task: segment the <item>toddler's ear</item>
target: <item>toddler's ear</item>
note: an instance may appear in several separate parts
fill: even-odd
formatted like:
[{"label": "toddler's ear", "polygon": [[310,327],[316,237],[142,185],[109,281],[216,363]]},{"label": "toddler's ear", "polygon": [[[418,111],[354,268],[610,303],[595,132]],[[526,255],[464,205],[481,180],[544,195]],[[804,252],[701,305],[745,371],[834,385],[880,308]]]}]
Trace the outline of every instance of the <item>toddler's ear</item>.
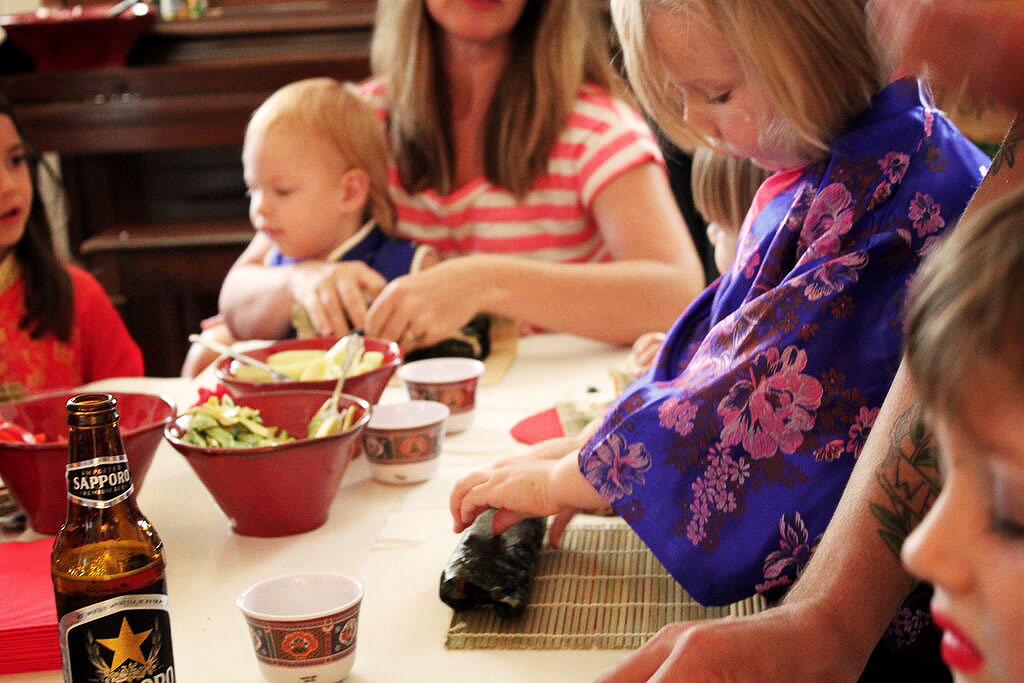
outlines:
[{"label": "toddler's ear", "polygon": [[340,180],[341,201],[345,211],[362,212],[368,198],[370,182],[368,174],[360,168],[351,168],[342,174]]}]

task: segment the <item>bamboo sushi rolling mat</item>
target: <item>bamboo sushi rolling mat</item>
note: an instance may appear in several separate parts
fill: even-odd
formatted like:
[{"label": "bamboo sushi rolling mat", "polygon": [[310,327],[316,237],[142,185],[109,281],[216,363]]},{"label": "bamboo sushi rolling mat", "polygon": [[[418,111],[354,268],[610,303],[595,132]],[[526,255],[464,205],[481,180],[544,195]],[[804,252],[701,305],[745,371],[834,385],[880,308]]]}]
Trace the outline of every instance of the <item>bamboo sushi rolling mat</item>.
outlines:
[{"label": "bamboo sushi rolling mat", "polygon": [[491,608],[453,612],[444,645],[450,649],[636,649],[663,627],[671,622],[749,615],[766,609],[763,598],[755,596],[727,606],[704,607],[691,598],[667,572],[635,534],[624,524],[585,524],[570,526],[564,533],[561,550],[544,547],[540,556],[529,603],[523,613],[513,618],[501,618]]}]

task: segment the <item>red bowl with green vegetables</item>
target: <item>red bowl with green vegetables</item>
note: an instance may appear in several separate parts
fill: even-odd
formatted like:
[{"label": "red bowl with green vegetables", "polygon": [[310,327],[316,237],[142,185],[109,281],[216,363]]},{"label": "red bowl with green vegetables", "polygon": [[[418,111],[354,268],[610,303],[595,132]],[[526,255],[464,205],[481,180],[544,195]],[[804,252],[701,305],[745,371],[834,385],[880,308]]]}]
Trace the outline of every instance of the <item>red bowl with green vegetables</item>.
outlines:
[{"label": "red bowl with green vegetables", "polygon": [[370,416],[370,403],[358,397],[342,394],[339,404],[341,412],[353,407],[354,420],[350,430],[320,438],[305,438],[308,423],[332,394],[326,391],[288,391],[249,395],[234,399],[235,406],[244,406],[258,410],[263,425],[284,430],[297,440],[282,444],[240,449],[198,446],[184,441],[190,419],[187,413],[177,418],[164,429],[165,439],[183,455],[229,521],[233,531],[241,535],[266,537],[290,535],[315,529],[325,524],[343,475],[359,444],[360,435]]},{"label": "red bowl with green vegetables", "polygon": [[[345,393],[365,399],[372,405],[377,403],[391,378],[402,363],[402,356],[397,343],[388,340],[364,338],[365,352],[381,353],[382,360],[379,366],[369,371],[348,375],[342,388]],[[215,371],[218,382],[224,385],[237,397],[273,392],[302,390],[333,391],[337,379],[331,379],[282,381],[254,380],[246,376],[247,370],[230,358],[225,357],[216,362]],[[320,351],[326,352],[338,342],[340,338],[312,338],[300,340],[296,339],[278,341],[266,347],[244,352],[249,356],[265,363],[274,355],[284,352]]]},{"label": "red bowl with green vegetables", "polygon": [[[0,477],[25,513],[32,528],[39,533],[55,534],[63,524],[67,510],[67,487],[65,472],[68,459],[66,402],[83,391],[46,393],[14,402],[0,404],[0,419],[19,425],[33,434],[46,436],[41,443],[0,442]],[[120,418],[120,429],[128,460],[136,497],[140,491],[160,441],[163,427],[176,413],[175,403],[167,397],[149,394],[109,392],[115,397]]]}]

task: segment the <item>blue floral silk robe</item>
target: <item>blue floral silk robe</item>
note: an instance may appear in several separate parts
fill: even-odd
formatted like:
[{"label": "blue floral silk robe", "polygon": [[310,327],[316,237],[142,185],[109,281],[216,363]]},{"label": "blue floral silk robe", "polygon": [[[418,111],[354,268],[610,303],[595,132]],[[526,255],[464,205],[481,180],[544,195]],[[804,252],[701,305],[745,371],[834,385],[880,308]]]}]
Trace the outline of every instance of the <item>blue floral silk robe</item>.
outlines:
[{"label": "blue floral silk robe", "polygon": [[892,83],[832,143],[830,156],[805,168],[797,181],[763,207],[740,244],[735,264],[691,305],[672,328],[651,370],[621,395],[579,457],[580,470],[694,598],[705,604],[724,604],[760,592],[776,593],[795,580],[829,522],[901,358],[903,306],[908,283],[925,253],[960,216],[990,162],[940,113],[914,79]]}]

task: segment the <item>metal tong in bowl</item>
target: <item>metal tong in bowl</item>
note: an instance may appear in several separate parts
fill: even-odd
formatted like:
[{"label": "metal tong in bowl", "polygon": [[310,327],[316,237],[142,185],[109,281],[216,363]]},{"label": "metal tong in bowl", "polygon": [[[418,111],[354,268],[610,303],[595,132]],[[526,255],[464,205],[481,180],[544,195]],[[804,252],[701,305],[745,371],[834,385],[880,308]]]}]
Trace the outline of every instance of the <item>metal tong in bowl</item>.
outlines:
[{"label": "metal tong in bowl", "polygon": [[340,376],[338,381],[335,386],[331,399],[335,412],[337,412],[338,403],[340,398],[345,381],[353,364],[357,358],[362,356],[365,347],[364,334],[361,330],[355,330],[348,335],[345,347],[345,355]]},{"label": "metal tong in bowl", "polygon": [[363,331],[357,330],[348,335],[344,347],[345,356],[343,360],[341,372],[331,397],[326,401],[317,412],[317,416],[322,416],[322,420],[310,437],[315,438],[329,435],[338,431],[345,429],[345,416],[340,410],[340,400],[344,383],[355,360],[362,355],[364,348]]},{"label": "metal tong in bowl", "polygon": [[268,374],[274,381],[283,382],[289,382],[296,380],[275,370],[267,364],[252,357],[233,350],[229,347],[218,342],[201,337],[201,335],[192,333],[188,338],[190,342],[197,343],[215,352],[229,357],[241,363],[258,369]]}]

